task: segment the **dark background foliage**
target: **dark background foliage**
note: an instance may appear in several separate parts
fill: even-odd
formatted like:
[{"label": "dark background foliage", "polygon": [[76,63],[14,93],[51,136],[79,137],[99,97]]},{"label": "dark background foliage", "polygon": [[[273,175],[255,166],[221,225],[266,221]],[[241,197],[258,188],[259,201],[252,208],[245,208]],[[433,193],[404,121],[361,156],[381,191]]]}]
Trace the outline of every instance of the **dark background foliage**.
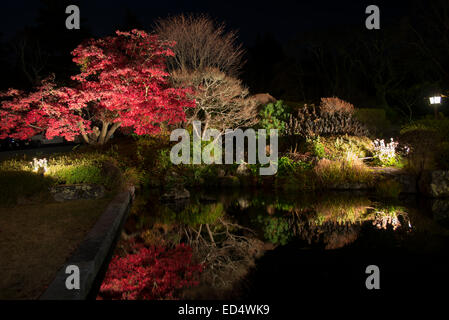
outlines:
[{"label": "dark background foliage", "polygon": [[[111,34],[118,29],[142,28],[151,32],[155,19],[181,13],[205,13],[220,22],[225,22],[230,30],[239,29],[239,38],[246,51],[246,60],[241,77],[252,93],[268,92],[277,98],[286,101],[313,103],[326,96],[337,96],[361,108],[384,108],[389,118],[405,122],[430,112],[426,97],[432,94],[445,93],[449,82],[449,2],[444,0],[424,1],[377,1],[381,14],[381,30],[369,30],[365,29],[365,9],[370,3],[366,1],[320,1],[308,2],[198,1],[187,2],[175,1],[76,1],[56,0],[18,1],[3,3],[0,15],[0,69],[3,75],[0,79],[0,90],[11,87],[29,89],[51,73],[56,73],[56,81],[66,83],[76,67],[71,61],[70,53],[83,39]],[[66,30],[65,25],[65,7],[70,4],[80,5],[81,19],[81,30]]]}]

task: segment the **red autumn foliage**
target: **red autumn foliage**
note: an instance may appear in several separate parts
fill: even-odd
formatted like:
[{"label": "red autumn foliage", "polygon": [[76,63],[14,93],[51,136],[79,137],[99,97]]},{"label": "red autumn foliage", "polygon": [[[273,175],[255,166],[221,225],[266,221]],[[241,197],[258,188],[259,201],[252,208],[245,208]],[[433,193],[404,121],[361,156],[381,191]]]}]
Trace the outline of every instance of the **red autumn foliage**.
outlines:
[{"label": "red autumn foliage", "polygon": [[166,70],[166,58],[174,55],[172,50],[173,42],[160,41],[156,35],[150,35],[143,31],[134,30],[130,32],[116,32],[117,35],[100,39],[92,39],[78,46],[72,53],[75,62],[80,66],[82,72],[72,77],[78,84],[75,88],[56,87],[51,79],[47,79],[35,92],[27,93],[12,89],[5,93],[0,94],[2,101],[0,105],[0,139],[8,136],[20,139],[25,139],[44,130],[48,139],[61,135],[71,142],[78,134],[82,136],[86,142],[103,144],[109,140],[114,132],[120,127],[130,127],[138,135],[158,133],[161,123],[174,124],[185,120],[184,107],[194,107],[195,102],[187,97],[188,89],[180,88],[173,88],[168,80],[169,75]]},{"label": "red autumn foliage", "polygon": [[188,246],[180,243],[175,249],[169,249],[159,246],[154,246],[149,248],[141,247],[136,253],[128,255],[124,257],[115,256],[112,260],[102,285],[100,289],[99,298],[106,299],[140,300],[167,299],[174,299],[175,290],[186,287],[198,285],[198,278],[203,269],[202,265],[196,265],[192,263],[192,249]]}]

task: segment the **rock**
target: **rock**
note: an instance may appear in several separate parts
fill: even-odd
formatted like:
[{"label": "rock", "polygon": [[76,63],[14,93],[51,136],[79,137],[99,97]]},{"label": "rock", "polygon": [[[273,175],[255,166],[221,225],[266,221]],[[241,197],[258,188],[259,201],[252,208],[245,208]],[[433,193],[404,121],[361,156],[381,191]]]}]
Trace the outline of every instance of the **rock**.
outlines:
[{"label": "rock", "polygon": [[174,186],[166,191],[161,197],[161,201],[173,201],[177,200],[190,198],[190,192],[182,186]]},{"label": "rock", "polygon": [[436,220],[445,220],[449,219],[449,199],[434,199],[431,204],[432,208],[432,213],[433,213]]},{"label": "rock", "polygon": [[419,190],[424,194],[431,197],[436,198],[445,197],[449,197],[449,171],[437,170],[433,171],[428,171],[423,173],[421,178],[419,182]]},{"label": "rock", "polygon": [[225,170],[221,169],[219,169],[217,173],[217,176],[220,177],[224,177],[226,174]]},{"label": "rock", "polygon": [[50,188],[50,191],[53,197],[56,201],[61,202],[72,200],[85,199],[98,199],[103,197],[105,193],[105,189],[102,185],[86,184],[78,184],[76,185],[60,185]]},{"label": "rock", "polygon": [[244,176],[249,176],[251,173],[251,169],[250,169],[248,164],[246,163],[241,163],[238,167],[236,171],[237,175]]}]

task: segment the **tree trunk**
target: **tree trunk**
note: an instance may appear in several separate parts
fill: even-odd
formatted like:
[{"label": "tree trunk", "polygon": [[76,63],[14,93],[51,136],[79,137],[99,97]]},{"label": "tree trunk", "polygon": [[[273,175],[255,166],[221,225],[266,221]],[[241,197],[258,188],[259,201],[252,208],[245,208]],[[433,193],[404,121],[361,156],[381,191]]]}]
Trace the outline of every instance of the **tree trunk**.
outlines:
[{"label": "tree trunk", "polygon": [[117,129],[121,126],[121,122],[117,122],[113,124],[107,133],[105,138],[104,141],[105,143],[108,142]]},{"label": "tree trunk", "polygon": [[103,145],[105,143],[105,139],[108,132],[109,123],[104,121],[102,121],[102,127],[101,132],[98,139],[98,144]]}]

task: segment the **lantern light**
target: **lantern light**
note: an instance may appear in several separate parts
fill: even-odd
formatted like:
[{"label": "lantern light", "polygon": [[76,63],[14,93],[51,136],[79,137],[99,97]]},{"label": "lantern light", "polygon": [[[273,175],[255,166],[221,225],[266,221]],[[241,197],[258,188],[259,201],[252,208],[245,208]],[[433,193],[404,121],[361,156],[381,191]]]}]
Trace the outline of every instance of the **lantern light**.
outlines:
[{"label": "lantern light", "polygon": [[434,96],[429,98],[430,102],[430,104],[434,105],[436,104],[440,104],[441,102],[441,96]]}]

